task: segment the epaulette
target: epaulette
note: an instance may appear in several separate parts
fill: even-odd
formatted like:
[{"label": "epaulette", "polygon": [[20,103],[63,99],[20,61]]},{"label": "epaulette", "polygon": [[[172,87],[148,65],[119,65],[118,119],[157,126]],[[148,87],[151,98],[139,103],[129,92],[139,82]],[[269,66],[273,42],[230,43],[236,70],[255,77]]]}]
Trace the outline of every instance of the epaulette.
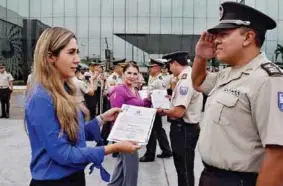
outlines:
[{"label": "epaulette", "polygon": [[115,76],[114,74],[113,79],[116,80],[117,78],[116,74]]},{"label": "epaulette", "polygon": [[183,74],[181,77],[181,79],[187,79],[187,74]]},{"label": "epaulette", "polygon": [[273,63],[270,62],[268,63],[261,64],[261,68],[266,71],[269,75],[270,76],[282,76],[283,74],[283,73],[280,68]]}]

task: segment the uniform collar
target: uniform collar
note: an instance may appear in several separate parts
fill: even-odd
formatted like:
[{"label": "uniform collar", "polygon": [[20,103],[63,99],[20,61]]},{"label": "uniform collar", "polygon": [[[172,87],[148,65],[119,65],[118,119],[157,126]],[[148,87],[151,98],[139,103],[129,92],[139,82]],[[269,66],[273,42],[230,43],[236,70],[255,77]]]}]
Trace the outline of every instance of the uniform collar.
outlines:
[{"label": "uniform collar", "polygon": [[269,61],[266,57],[265,53],[262,52],[247,64],[241,67],[237,68],[231,68],[231,67],[224,72],[224,74],[220,77],[221,81],[220,85],[226,84],[233,80],[238,79],[244,74],[248,75],[260,67],[261,64],[264,63],[269,62]]},{"label": "uniform collar", "polygon": [[189,66],[187,66],[187,68],[186,66],[178,76],[178,79],[182,79],[182,77],[185,73],[186,74],[191,71],[191,67]]},{"label": "uniform collar", "polygon": [[247,64],[244,66],[240,68],[239,67],[239,71],[245,74],[249,74],[253,71],[254,71],[263,63],[269,62],[269,61],[266,56],[264,52],[262,52],[258,55],[252,60]]}]

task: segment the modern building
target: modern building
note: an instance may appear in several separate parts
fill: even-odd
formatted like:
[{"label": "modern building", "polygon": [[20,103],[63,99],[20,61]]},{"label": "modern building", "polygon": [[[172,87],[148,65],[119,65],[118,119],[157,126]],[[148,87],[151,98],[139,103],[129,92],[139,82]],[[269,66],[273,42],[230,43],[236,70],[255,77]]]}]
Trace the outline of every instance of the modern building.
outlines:
[{"label": "modern building", "polygon": [[[216,24],[219,18],[219,6],[224,0],[0,0],[0,61],[4,61],[7,65],[12,73],[18,78],[25,78],[32,63],[32,51],[37,38],[43,29],[50,26],[58,26],[65,27],[73,31],[77,36],[79,46],[81,50],[81,58],[98,58],[103,60],[107,57],[134,59],[140,63],[147,63],[149,57],[153,57],[159,58],[162,54],[179,50],[184,50],[189,51],[190,56],[194,56],[194,48],[201,32]],[[266,41],[263,48],[269,58],[275,61],[275,57],[274,52],[276,48],[277,44],[283,44],[283,0],[246,0],[243,2],[264,12],[276,20],[278,25],[276,29],[267,33]]]}]

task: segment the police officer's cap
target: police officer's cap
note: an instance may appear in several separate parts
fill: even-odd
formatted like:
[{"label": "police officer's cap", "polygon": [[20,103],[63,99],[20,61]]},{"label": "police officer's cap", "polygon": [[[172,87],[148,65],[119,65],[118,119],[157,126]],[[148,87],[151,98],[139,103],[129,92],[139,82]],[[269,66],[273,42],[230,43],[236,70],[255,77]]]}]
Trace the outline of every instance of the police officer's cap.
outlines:
[{"label": "police officer's cap", "polygon": [[150,58],[149,63],[147,66],[149,67],[158,66],[164,66],[165,64],[162,60],[158,59],[154,59]]},{"label": "police officer's cap", "polygon": [[101,64],[97,62],[92,62],[88,65],[91,66],[99,66]]},{"label": "police officer's cap", "polygon": [[242,27],[247,27],[259,32],[259,33],[264,34],[268,30],[274,29],[276,27],[276,23],[273,19],[261,12],[255,9],[244,4],[239,3],[235,2],[223,2],[219,8],[220,12],[220,17],[219,24],[216,26],[210,29],[208,29],[208,32],[214,34],[222,30],[228,29],[232,29]]},{"label": "police officer's cap", "polygon": [[173,61],[177,61],[179,64],[183,66],[188,65],[188,61],[187,60],[188,56],[188,52],[182,51],[177,51],[179,52],[175,52],[168,54],[164,55],[162,58],[162,59],[166,59],[168,62],[168,64]]},{"label": "police officer's cap", "polygon": [[113,65],[117,65],[124,66],[126,65],[126,58],[122,59],[112,61]]}]

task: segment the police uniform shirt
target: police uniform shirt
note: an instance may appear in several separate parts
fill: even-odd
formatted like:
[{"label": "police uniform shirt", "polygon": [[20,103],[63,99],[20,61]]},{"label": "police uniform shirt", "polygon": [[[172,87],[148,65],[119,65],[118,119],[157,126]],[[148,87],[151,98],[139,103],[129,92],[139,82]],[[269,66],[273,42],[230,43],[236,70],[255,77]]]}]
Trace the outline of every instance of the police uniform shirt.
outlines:
[{"label": "police uniform shirt", "polygon": [[168,90],[171,86],[171,80],[172,76],[168,73],[166,74],[162,74],[163,77],[166,82]]},{"label": "police uniform shirt", "polygon": [[90,90],[89,86],[84,81],[80,80],[76,77],[75,77],[73,78],[72,79],[74,84],[76,88],[76,93],[75,95],[77,103],[80,103],[85,101],[84,96],[84,94],[88,94]]},{"label": "police uniform shirt", "polygon": [[9,82],[14,80],[11,74],[6,72],[5,70],[4,73],[0,73],[0,88],[8,88],[10,84],[11,83]]},{"label": "police uniform shirt", "polygon": [[150,78],[148,84],[148,89],[149,91],[156,90],[166,90],[167,88],[167,84],[161,73],[159,74],[155,77],[150,76]]},{"label": "police uniform shirt", "polygon": [[203,97],[201,93],[200,93],[193,89],[191,78],[191,67],[187,66],[181,73],[178,77],[178,79],[179,79],[173,92],[171,101],[173,106],[184,106],[185,108],[185,112],[183,118],[183,120],[187,123],[199,123],[200,121]]},{"label": "police uniform shirt", "polygon": [[244,172],[259,172],[264,156],[265,146],[269,144],[279,145],[283,145],[283,78],[281,70],[276,66],[268,61],[263,52],[245,66],[235,69],[229,67],[221,71],[217,74],[208,74],[200,88],[209,96],[206,103],[206,109],[203,120],[203,127],[200,134],[199,143],[199,150],[203,161],[210,165],[223,169]]},{"label": "police uniform shirt", "polygon": [[105,88],[107,90],[108,94],[109,92],[113,87],[117,85],[122,84],[122,80],[120,76],[115,72],[114,72],[108,77]]}]

